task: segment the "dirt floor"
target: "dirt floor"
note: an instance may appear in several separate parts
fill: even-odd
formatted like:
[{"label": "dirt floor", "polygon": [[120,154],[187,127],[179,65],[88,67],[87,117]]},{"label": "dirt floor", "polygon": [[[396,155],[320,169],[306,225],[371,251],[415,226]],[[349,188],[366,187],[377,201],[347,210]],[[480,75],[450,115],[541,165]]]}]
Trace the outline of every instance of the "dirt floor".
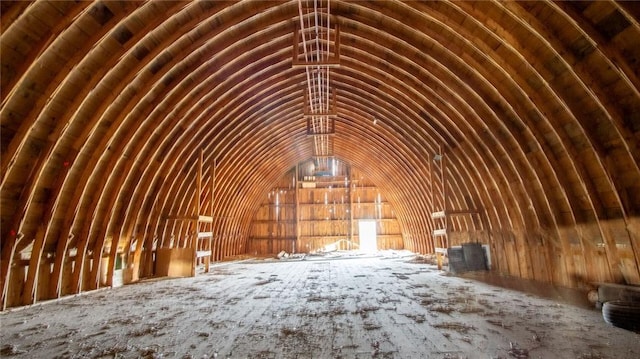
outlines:
[{"label": "dirt floor", "polygon": [[466,278],[451,276],[413,257],[386,256],[375,258],[283,261],[273,260],[233,262],[214,267],[211,273],[185,279],[158,279],[118,288],[98,291],[68,299],[0,314],[0,356],[15,358],[458,358],[640,358],[640,335],[607,325],[598,310],[543,298]]}]

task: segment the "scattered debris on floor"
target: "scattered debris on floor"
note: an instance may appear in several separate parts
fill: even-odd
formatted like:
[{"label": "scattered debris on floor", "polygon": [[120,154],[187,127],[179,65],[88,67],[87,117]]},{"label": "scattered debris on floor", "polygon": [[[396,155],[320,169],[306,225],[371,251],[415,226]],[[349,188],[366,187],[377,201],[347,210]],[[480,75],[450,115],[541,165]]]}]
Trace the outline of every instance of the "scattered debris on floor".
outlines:
[{"label": "scattered debris on floor", "polygon": [[280,251],[282,252],[278,253],[277,258],[281,260],[302,260],[306,257],[306,253],[294,253],[290,254],[285,251]]},{"label": "scattered debris on floor", "polygon": [[628,359],[640,357],[640,338],[638,334],[607,325],[596,308],[575,306],[461,277],[446,276],[420,257],[399,251],[359,257],[334,257],[337,252],[327,256],[308,256],[303,260],[257,260],[226,263],[212,267],[211,272],[193,278],[151,280],[110,290],[98,291],[62,301],[1,313],[0,356],[13,359],[42,358],[193,358],[356,358],[515,358]]},{"label": "scattered debris on floor", "polygon": [[529,357],[529,351],[526,349],[518,348],[517,343],[514,343],[510,342],[509,345],[510,345],[510,349],[508,350],[508,354],[513,357],[517,359],[528,359]]}]

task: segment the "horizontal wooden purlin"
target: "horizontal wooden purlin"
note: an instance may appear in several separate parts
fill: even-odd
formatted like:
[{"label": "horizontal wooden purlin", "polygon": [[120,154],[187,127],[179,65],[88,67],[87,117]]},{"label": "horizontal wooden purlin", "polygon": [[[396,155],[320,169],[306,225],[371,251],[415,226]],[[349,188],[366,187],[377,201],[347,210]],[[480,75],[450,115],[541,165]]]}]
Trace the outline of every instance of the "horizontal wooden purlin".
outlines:
[{"label": "horizontal wooden purlin", "polygon": [[[312,21],[314,17],[318,16],[321,22],[327,19],[325,18],[330,15],[329,7],[323,6],[304,6],[299,10],[304,18],[304,21],[307,22]],[[312,27],[307,29],[313,29]]]},{"label": "horizontal wooden purlin", "polygon": [[[320,117],[322,116],[333,117],[337,116],[337,96],[335,88],[326,89],[322,86],[318,87],[311,85],[311,88],[304,92],[304,107],[303,112],[306,117]],[[327,106],[320,106],[319,99],[325,99],[328,101]],[[315,93],[317,96],[311,96],[310,93]],[[326,98],[327,92],[330,97]]]},{"label": "horizontal wooden purlin", "polygon": [[444,218],[447,216],[463,215],[470,214],[476,214],[480,212],[474,209],[468,209],[466,210],[449,210],[434,212],[432,212],[431,217],[433,219],[439,219]]},{"label": "horizontal wooden purlin", "polygon": [[309,133],[308,131],[307,135],[308,137],[323,136],[331,136],[335,135],[335,132],[316,133]]},{"label": "horizontal wooden purlin", "polygon": [[196,221],[206,223],[212,223],[214,217],[201,215],[199,216],[195,216],[175,215],[169,215],[164,217],[165,220],[177,220],[192,221]]},{"label": "horizontal wooden purlin", "polygon": [[447,233],[446,229],[438,229],[433,231],[433,236],[445,236]]},{"label": "horizontal wooden purlin", "polygon": [[213,232],[199,232],[198,234],[198,238],[208,238],[213,237]]},{"label": "horizontal wooden purlin", "polygon": [[292,63],[292,67],[295,68],[317,67],[319,66],[328,67],[339,67],[340,65],[340,61],[338,60],[319,61],[311,62],[296,60],[295,59]]},{"label": "horizontal wooden purlin", "polygon": [[307,235],[301,235],[300,238],[301,240],[308,239],[321,239],[323,238],[332,239],[336,238],[341,239],[345,239],[346,236],[344,235],[315,235],[311,236]]},{"label": "horizontal wooden purlin", "polygon": [[[330,118],[323,118],[322,120],[326,121],[329,128],[329,130],[334,130],[335,124],[335,123],[334,119],[329,117]],[[321,115],[317,115],[315,116],[307,116],[306,115],[307,119],[308,128],[312,128],[313,117],[321,117]],[[321,119],[316,119],[316,123],[317,122],[321,121]]]},{"label": "horizontal wooden purlin", "polygon": [[212,223],[214,218],[210,216],[207,216],[201,215],[199,216],[198,217],[198,221],[201,222],[208,223]]},{"label": "horizontal wooden purlin", "polygon": [[197,220],[198,216],[177,215],[176,215],[168,215],[163,217],[166,220],[187,220],[185,221],[193,220]]},{"label": "horizontal wooden purlin", "polygon": [[[327,126],[314,126],[312,118],[307,118],[307,136],[322,135],[330,135],[335,134],[335,121],[332,119],[326,119],[327,122],[324,124]],[[317,128],[320,127],[320,129]]]},{"label": "horizontal wooden purlin", "polygon": [[[348,218],[337,218],[335,219],[325,219],[321,220],[313,219],[301,219],[298,221],[303,222],[312,222],[316,223],[320,221],[321,222],[325,222],[329,223],[329,222],[333,223],[338,222],[348,222],[352,221]],[[324,205],[327,206],[329,205]],[[370,219],[365,219],[368,220]]]},{"label": "horizontal wooden purlin", "polygon": [[315,159],[331,159],[335,158],[335,156],[331,155],[313,155],[312,158]]},{"label": "horizontal wooden purlin", "polygon": [[469,209],[465,210],[447,210],[446,214],[449,215],[460,215],[471,214],[475,214],[479,213],[479,211],[474,209]]},{"label": "horizontal wooden purlin", "polygon": [[316,113],[306,112],[306,110],[303,116],[306,118],[321,117],[337,117],[338,115],[337,111],[326,112]]},{"label": "horizontal wooden purlin", "polygon": [[196,251],[196,257],[198,258],[207,257],[211,256],[212,252],[213,251],[207,250],[203,250],[205,251]]},{"label": "horizontal wooden purlin", "polygon": [[321,151],[325,153],[320,153],[314,154],[314,157],[322,158],[326,157],[328,157],[326,158],[335,156],[331,153],[334,151]]},{"label": "horizontal wooden purlin", "polygon": [[329,60],[323,61],[313,61],[315,62],[301,61],[300,58],[301,54],[299,50],[300,46],[300,32],[306,32],[306,29],[301,29],[299,24],[296,24],[294,32],[292,47],[292,67],[316,67],[320,66],[325,67],[336,67],[340,65],[340,28],[339,23],[334,23],[334,41],[329,42],[334,44],[334,51],[329,52],[334,55]]},{"label": "horizontal wooden purlin", "polygon": [[446,254],[447,254],[447,248],[435,248],[435,253]]},{"label": "horizontal wooden purlin", "polygon": [[[275,221],[276,222],[282,224],[294,224],[297,222],[294,220],[285,220],[279,219],[281,220],[275,220]],[[272,223],[274,222],[273,220],[254,220],[253,223],[260,224],[265,224]]]},{"label": "horizontal wooden purlin", "polygon": [[272,237],[252,237],[252,240],[261,241],[265,241],[282,240],[286,240],[295,241],[298,239],[295,237],[276,237],[278,238]]}]

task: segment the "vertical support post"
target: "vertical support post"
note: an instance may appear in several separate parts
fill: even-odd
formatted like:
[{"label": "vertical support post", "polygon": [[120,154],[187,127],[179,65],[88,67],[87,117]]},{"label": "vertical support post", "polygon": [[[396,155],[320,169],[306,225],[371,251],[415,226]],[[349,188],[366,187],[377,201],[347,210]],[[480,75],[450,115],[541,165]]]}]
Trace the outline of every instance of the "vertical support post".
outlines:
[{"label": "vertical support post", "polygon": [[210,226],[211,231],[211,235],[208,239],[206,250],[210,251],[210,255],[205,257],[204,261],[205,263],[205,273],[209,273],[210,267],[211,258],[213,255],[213,248],[212,244],[214,233],[214,225],[213,221],[214,211],[215,187],[215,168],[216,162],[214,157],[213,163],[210,170],[211,180],[210,187],[210,209],[209,214],[212,219]]},{"label": "vertical support post", "polygon": [[300,188],[298,181],[300,173],[299,172],[299,163],[296,163],[294,184],[295,186],[295,229],[296,237],[293,246],[293,253],[297,252],[296,251],[296,246],[299,242],[300,238],[300,211],[299,186]]},{"label": "vertical support post", "polygon": [[[140,264],[142,256],[143,242],[144,242],[142,238],[138,238],[136,239],[132,238],[131,241],[136,240],[136,247],[134,251],[132,263],[133,264],[132,275],[131,281],[134,282],[138,281],[140,277]],[[131,244],[129,243],[127,251],[130,251]]]},{"label": "vertical support post", "polygon": [[17,233],[13,232],[9,237],[7,242],[3,243],[2,250],[1,270],[0,274],[2,282],[1,310],[5,310],[7,307],[7,303],[9,299],[9,285],[11,274],[11,265],[13,261],[17,245],[21,241],[24,236],[22,233]]},{"label": "vertical support post", "polygon": [[445,233],[443,240],[443,248],[448,248],[450,244],[449,243],[449,217],[447,214],[447,199],[446,174],[445,169],[446,165],[446,161],[442,147],[439,147],[440,151],[441,160],[440,167],[442,199],[442,210],[445,211],[444,221],[444,225]]},{"label": "vertical support post", "polygon": [[213,163],[212,186],[212,204],[211,208],[212,224],[212,260],[215,261],[217,260],[217,252],[219,247],[219,243],[220,242],[216,241],[217,236],[216,232],[217,224],[217,219],[215,216],[215,208],[214,203],[216,188],[216,181],[217,161],[214,156]]},{"label": "vertical support post", "polygon": [[[429,162],[429,170],[431,193],[431,199],[434,212],[443,212],[444,216],[437,215],[434,219],[434,215],[432,212],[432,224],[434,232],[432,233],[433,243],[437,262],[438,270],[442,269],[443,259],[446,250],[449,246],[448,239],[449,228],[448,224],[447,205],[446,180],[445,175],[445,160],[442,146],[438,145],[438,151],[433,159],[433,163]],[[434,193],[438,190],[438,196]],[[436,178],[439,183],[436,183]],[[435,228],[442,226],[442,228]]]},{"label": "vertical support post", "polygon": [[199,154],[197,166],[196,188],[195,201],[195,214],[193,224],[193,236],[192,243],[193,261],[191,271],[191,276],[196,276],[196,269],[198,261],[197,252],[200,239],[199,236],[199,217],[201,213],[201,200],[202,186],[203,164],[203,150],[201,149]]},{"label": "vertical support post", "polygon": [[[430,159],[428,162],[429,177],[430,195],[431,205],[432,207],[430,212],[434,212],[436,209],[435,201],[433,172],[434,170],[433,159]],[[436,228],[436,220],[430,215],[431,221],[431,231],[430,236],[432,244],[432,248],[434,252],[437,245],[435,235],[434,237],[433,232]],[[436,252],[436,256],[438,259],[438,255]]]},{"label": "vertical support post", "polygon": [[353,198],[352,187],[353,189],[353,175],[350,164],[347,168],[349,181],[348,185],[349,207],[349,212],[348,235],[349,241],[348,246],[348,250],[352,250],[353,238],[354,229],[353,231],[354,221]]},{"label": "vertical support post", "polygon": [[199,216],[201,212],[201,199],[202,187],[203,165],[203,150],[200,151],[197,168],[196,188],[195,209],[196,216]]},{"label": "vertical support post", "polygon": [[22,304],[28,305],[37,303],[38,279],[43,248],[43,245],[45,233],[45,224],[39,224],[31,255],[29,262],[29,267],[25,284],[23,289],[22,298]]},{"label": "vertical support post", "polygon": [[[81,293],[83,289],[84,285],[84,278],[85,266],[87,265],[86,260],[88,242],[89,232],[88,225],[85,220],[84,228],[82,232],[77,236],[81,239],[77,246],[77,251],[76,253],[72,284],[72,293],[77,294]],[[140,246],[140,251],[142,250],[142,246]]]},{"label": "vertical support post", "polygon": [[54,265],[49,290],[49,297],[54,299],[56,298],[60,298],[62,292],[63,270],[65,260],[67,255],[68,245],[74,237],[74,233],[70,233],[67,239],[59,238],[58,243],[56,248]]}]

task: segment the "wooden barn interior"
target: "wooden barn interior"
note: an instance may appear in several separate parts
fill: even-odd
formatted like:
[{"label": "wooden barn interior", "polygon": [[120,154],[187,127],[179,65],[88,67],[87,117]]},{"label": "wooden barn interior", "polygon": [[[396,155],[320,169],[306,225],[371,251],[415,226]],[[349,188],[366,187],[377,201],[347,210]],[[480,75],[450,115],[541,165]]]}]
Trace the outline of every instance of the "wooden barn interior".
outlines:
[{"label": "wooden barn interior", "polygon": [[[1,1],[1,255],[2,311],[163,276],[189,276],[231,260],[320,253],[328,251],[396,250],[434,257],[440,266],[450,260],[450,249],[470,243],[480,244],[490,261],[490,274],[572,289],[589,289],[596,283],[640,286],[640,1],[434,1],[263,0],[251,1]],[[365,230],[374,232],[375,243],[365,243]]]}]

